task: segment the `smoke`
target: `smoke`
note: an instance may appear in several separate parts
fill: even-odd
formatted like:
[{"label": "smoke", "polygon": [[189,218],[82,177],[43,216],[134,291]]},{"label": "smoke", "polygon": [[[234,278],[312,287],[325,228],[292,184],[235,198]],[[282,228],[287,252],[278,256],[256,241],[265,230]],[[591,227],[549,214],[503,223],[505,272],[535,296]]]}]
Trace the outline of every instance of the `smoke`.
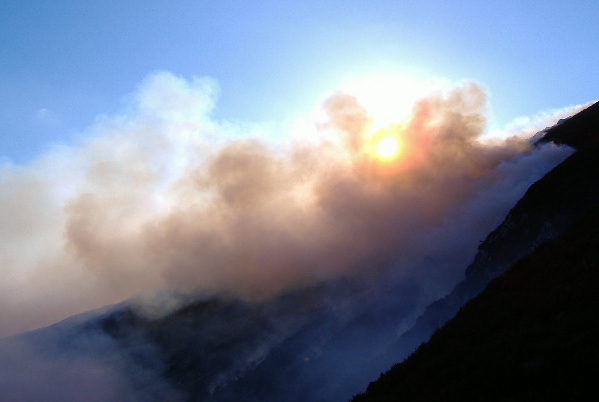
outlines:
[{"label": "smoke", "polygon": [[[73,334],[74,328],[68,325],[63,328],[55,326],[39,334],[30,333],[20,337],[1,339],[0,344],[0,393],[3,401],[99,401],[175,401],[182,400],[181,396],[165,381],[159,377],[160,364],[155,357],[156,351],[146,344],[138,343],[135,347],[135,354],[145,356],[144,362],[136,362],[125,357],[131,354],[133,347],[127,348],[120,346],[109,337],[97,331],[85,331]],[[68,338],[67,346],[60,346]]]},{"label": "smoke", "polygon": [[[464,83],[449,91],[434,93],[416,102],[409,118],[376,132],[367,110],[351,94],[333,93],[322,105],[324,117],[315,127],[317,138],[312,133],[289,141],[269,141],[228,122],[216,122],[211,116],[216,89],[212,80],[194,78],[188,81],[163,71],[149,76],[140,86],[121,115],[99,118],[74,145],[58,146],[42,158],[26,166],[4,165],[0,171],[0,258],[4,273],[0,282],[0,334],[5,335],[45,325],[72,314],[164,288],[259,301],[286,290],[345,275],[360,275],[367,279],[387,274],[390,268],[403,273],[420,264],[432,250],[444,249],[443,244],[456,245],[455,228],[471,227],[474,217],[488,216],[475,235],[492,228],[511,201],[526,189],[518,184],[530,182],[531,172],[509,168],[529,162],[544,172],[570,152],[550,145],[535,151],[526,140],[516,136],[496,142],[481,142],[486,120],[486,99],[483,89],[475,83]],[[398,138],[400,153],[389,160],[376,155],[376,143],[386,135]]]}]

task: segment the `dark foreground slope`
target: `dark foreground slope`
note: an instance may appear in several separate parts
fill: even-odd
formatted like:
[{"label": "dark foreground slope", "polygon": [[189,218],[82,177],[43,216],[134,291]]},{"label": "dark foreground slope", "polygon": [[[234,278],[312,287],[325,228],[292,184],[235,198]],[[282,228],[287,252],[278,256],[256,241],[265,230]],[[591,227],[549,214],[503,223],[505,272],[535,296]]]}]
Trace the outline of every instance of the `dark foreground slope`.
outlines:
[{"label": "dark foreground slope", "polygon": [[578,113],[570,118],[561,120],[559,124],[547,130],[540,142],[553,142],[557,144],[566,144],[576,148],[583,148],[588,145],[594,143],[599,143],[599,136],[597,135],[599,128],[599,101]]},{"label": "dark foreground slope", "polygon": [[552,400],[567,401],[589,400],[590,396],[598,394],[596,383],[599,372],[599,225],[599,207],[575,223],[561,238],[542,245],[490,284],[483,293],[466,304],[458,314],[404,362],[395,366],[369,386],[366,393],[354,398],[354,402],[375,401],[546,401]]},{"label": "dark foreground slope", "polygon": [[419,318],[413,327],[398,339],[393,350],[389,352],[401,361],[423,341],[429,338],[435,330],[452,318],[463,304],[481,292],[491,280],[507,270],[512,264],[533,251],[536,246],[555,238],[574,222],[582,217],[599,204],[599,103],[595,104],[576,115],[547,130],[539,142],[552,142],[571,146],[577,151],[530,187],[526,193],[510,211],[500,226],[491,233],[480,245],[474,261],[466,270],[466,277],[449,295],[431,304]]}]

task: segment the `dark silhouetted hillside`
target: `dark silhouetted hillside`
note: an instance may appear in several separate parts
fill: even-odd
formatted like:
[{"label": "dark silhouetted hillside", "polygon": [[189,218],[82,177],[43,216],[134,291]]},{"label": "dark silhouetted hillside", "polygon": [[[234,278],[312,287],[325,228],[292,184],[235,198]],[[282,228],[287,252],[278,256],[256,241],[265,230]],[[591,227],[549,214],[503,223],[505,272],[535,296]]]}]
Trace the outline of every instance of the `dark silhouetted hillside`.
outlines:
[{"label": "dark silhouetted hillside", "polygon": [[599,207],[583,217],[560,238],[542,245],[495,280],[477,297],[466,304],[459,313],[404,362],[395,366],[368,387],[367,392],[355,398],[355,402],[380,401],[581,401],[597,394],[596,382],[599,371],[599,233]]},{"label": "dark silhouetted hillside", "polygon": [[594,140],[599,137],[599,102],[544,132],[545,136],[539,142],[555,141],[560,144],[576,147],[577,151],[541,179],[532,185],[508,214],[500,226],[488,235],[480,245],[474,261],[466,270],[466,278],[447,296],[431,304],[419,318],[414,326],[399,338],[391,352],[400,362],[423,341],[429,338],[435,330],[452,318],[463,304],[481,292],[491,280],[507,270],[513,263],[532,252],[536,246],[555,238],[574,222],[599,204],[599,144]]},{"label": "dark silhouetted hillside", "polygon": [[[540,248],[491,285],[488,290],[464,307],[458,316],[438,332],[403,364],[398,365],[370,386],[367,393],[355,400],[552,400],[551,394],[555,394],[555,400],[572,400],[577,398],[576,386],[588,387],[586,373],[597,374],[597,343],[588,343],[586,331],[598,329],[596,304],[591,295],[597,291],[596,268],[597,235],[593,231],[598,219],[596,211],[599,205],[599,102],[547,130],[538,143],[551,142],[572,146],[577,151],[531,187],[509,213],[503,223],[482,242],[474,261],[466,270],[466,279],[449,295],[431,305],[412,329],[402,336],[396,344],[395,354],[404,356],[453,316],[465,302],[480,292],[494,278],[501,274],[519,259],[530,254],[536,247]],[[590,269],[585,275],[590,276],[581,283],[576,275],[583,275],[579,269],[559,271],[574,265],[577,257],[579,264]],[[564,239],[552,241],[575,221],[579,221]],[[587,302],[595,306],[573,312],[572,306]],[[559,377],[560,365],[576,375]],[[556,323],[546,321],[548,314],[559,318]],[[512,279],[525,274],[531,277],[526,281]],[[547,362],[542,364],[538,357],[544,353]],[[538,275],[546,275],[535,284]],[[519,286],[510,290],[508,284]],[[586,357],[578,356],[586,350]],[[498,286],[506,295],[499,294]],[[554,358],[549,359],[552,349]]]},{"label": "dark silhouetted hillside", "polygon": [[591,143],[599,143],[599,101],[571,117],[563,120],[555,126],[548,129],[540,142],[553,142],[557,144],[565,144],[576,148],[580,148]]}]

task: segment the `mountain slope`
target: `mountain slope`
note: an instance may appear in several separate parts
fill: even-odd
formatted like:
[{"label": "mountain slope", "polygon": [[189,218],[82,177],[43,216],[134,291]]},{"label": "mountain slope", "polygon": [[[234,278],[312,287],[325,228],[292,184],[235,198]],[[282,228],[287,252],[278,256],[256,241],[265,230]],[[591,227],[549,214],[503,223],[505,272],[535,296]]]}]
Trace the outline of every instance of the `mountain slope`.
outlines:
[{"label": "mountain slope", "polygon": [[428,339],[433,332],[454,316],[462,305],[481,291],[494,278],[506,270],[519,259],[529,254],[537,245],[554,238],[575,221],[599,204],[599,146],[596,141],[599,136],[599,102],[578,114],[547,130],[540,142],[554,141],[560,144],[571,145],[578,150],[530,187],[526,193],[510,211],[500,226],[491,233],[480,245],[474,261],[466,270],[466,278],[447,296],[431,304],[419,318],[414,326],[400,337],[391,353],[400,361],[410,353],[424,340]]},{"label": "mountain slope", "polygon": [[[374,294],[350,280],[337,280],[309,288],[297,290],[263,302],[251,303],[231,299],[205,298],[189,300],[169,314],[153,318],[145,314],[129,301],[115,306],[68,319],[60,323],[15,337],[12,343],[0,342],[0,374],[6,374],[2,366],[3,348],[20,349],[19,355],[34,356],[18,370],[37,373],[39,362],[50,368],[38,374],[48,377],[76,365],[88,367],[91,372],[83,371],[85,378],[94,377],[93,383],[104,383],[103,378],[109,376],[111,390],[116,388],[124,401],[306,401],[346,400],[365,386],[380,369],[365,377],[360,369],[358,380],[348,386],[348,377],[371,355],[375,354],[394,337],[398,323],[414,310],[414,297],[396,298],[393,304],[388,292],[406,295],[415,291],[409,282]],[[5,388],[12,387],[0,377],[0,400]],[[80,400],[79,392],[75,397],[67,397],[62,400]],[[102,378],[96,379],[94,374],[99,372]],[[71,382],[81,381],[76,375]]]},{"label": "mountain slope", "polygon": [[458,314],[404,362],[395,366],[368,387],[367,392],[355,398],[354,402],[403,400],[408,401],[429,401],[436,400],[477,401],[584,400],[596,393],[596,379],[599,367],[599,300],[596,296],[599,291],[599,207],[582,218],[557,240],[546,243],[489,284],[485,291],[465,305]]},{"label": "mountain slope", "polygon": [[540,142],[553,142],[557,144],[565,144],[579,149],[591,144],[599,142],[599,102],[597,102],[578,113],[566,119],[561,120],[557,125],[546,130],[545,134],[540,140]]},{"label": "mountain slope", "polygon": [[[599,208],[599,121],[599,102],[546,130],[538,143],[551,142],[568,145],[576,149],[576,152],[530,187],[524,196],[511,210],[502,224],[482,242],[473,263],[466,269],[466,278],[446,297],[430,305],[413,327],[399,338],[392,352],[400,361],[415,349],[418,345],[457,313],[461,306],[484,289],[491,280],[501,274],[519,259],[528,255],[538,246],[555,238],[577,220],[596,219],[592,212]],[[377,395],[376,391],[369,391],[368,395]],[[378,385],[373,384],[372,388],[377,389]],[[580,223],[572,229],[576,230]],[[394,368],[396,372],[402,369]]]}]

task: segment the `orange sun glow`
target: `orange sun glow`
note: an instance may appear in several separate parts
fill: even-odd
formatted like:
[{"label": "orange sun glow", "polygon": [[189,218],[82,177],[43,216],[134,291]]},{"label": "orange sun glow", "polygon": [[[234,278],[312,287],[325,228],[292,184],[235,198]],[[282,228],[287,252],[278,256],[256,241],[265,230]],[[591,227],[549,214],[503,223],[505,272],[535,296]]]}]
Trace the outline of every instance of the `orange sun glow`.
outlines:
[{"label": "orange sun glow", "polygon": [[385,159],[389,159],[396,156],[399,150],[399,141],[393,137],[389,136],[383,138],[377,143],[376,148],[376,154],[381,158]]}]

